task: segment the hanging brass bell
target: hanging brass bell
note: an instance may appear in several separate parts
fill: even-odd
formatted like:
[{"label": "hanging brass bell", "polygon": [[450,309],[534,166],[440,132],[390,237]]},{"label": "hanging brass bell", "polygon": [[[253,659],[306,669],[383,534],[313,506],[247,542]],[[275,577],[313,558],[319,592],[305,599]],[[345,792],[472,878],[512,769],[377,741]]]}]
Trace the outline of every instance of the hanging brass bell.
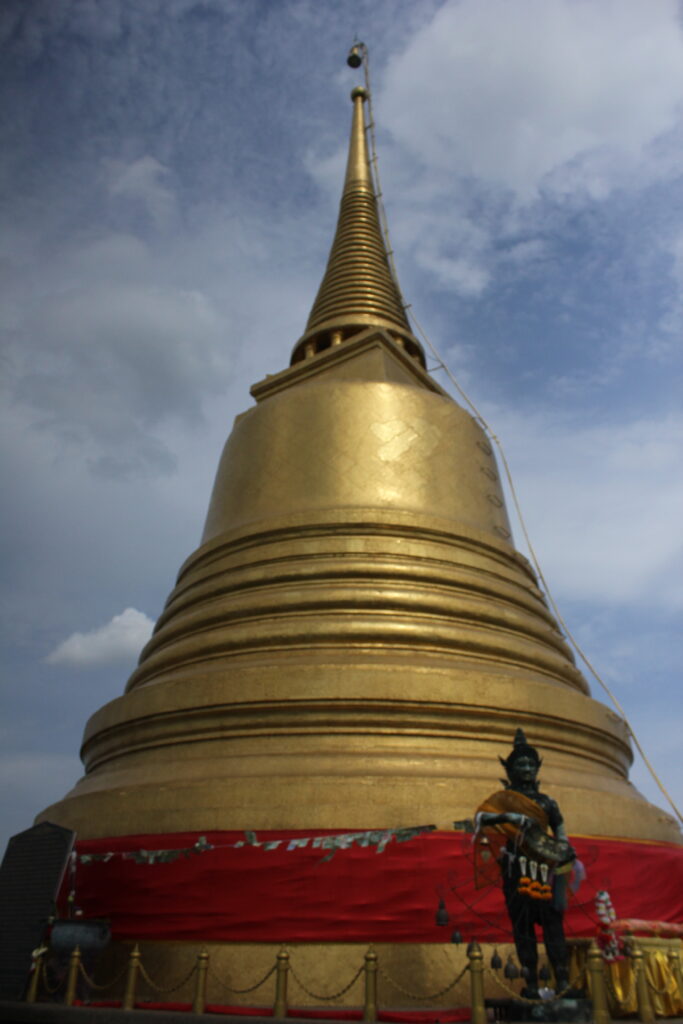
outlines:
[{"label": "hanging brass bell", "polygon": [[444,927],[448,925],[450,920],[444,899],[440,899],[435,918],[436,925],[440,927]]},{"label": "hanging brass bell", "polygon": [[520,973],[510,953],[504,969],[504,975],[506,979],[513,980],[519,977]]},{"label": "hanging brass bell", "polygon": [[348,66],[355,69],[362,65],[362,57],[361,46],[355,43],[350,50],[347,59]]}]

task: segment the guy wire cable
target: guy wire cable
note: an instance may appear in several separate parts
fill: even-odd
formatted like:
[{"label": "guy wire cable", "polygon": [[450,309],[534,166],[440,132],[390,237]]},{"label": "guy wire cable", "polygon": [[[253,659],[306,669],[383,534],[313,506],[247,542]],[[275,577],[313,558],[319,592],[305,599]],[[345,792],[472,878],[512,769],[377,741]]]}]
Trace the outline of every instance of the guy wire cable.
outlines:
[{"label": "guy wire cable", "polygon": [[380,180],[376,147],[375,125],[370,78],[368,48],[364,42],[355,42],[362,56],[368,107],[369,122],[366,128],[370,138],[371,168],[382,233],[384,237],[390,271],[399,293],[405,312],[413,321],[419,334],[438,363],[434,370],[442,369],[499,453],[517,517],[535,569],[553,611],[566,636],[592,675],[608,696],[620,714],[636,747],[652,777],[679,820],[683,824],[683,816],[649,760],[639,741],[622,705],[603,679],[573,635],[559,609],[542,570],[528,531],[503,445],[482,414],[459,383],[417,319],[411,304],[405,302],[398,282]]}]

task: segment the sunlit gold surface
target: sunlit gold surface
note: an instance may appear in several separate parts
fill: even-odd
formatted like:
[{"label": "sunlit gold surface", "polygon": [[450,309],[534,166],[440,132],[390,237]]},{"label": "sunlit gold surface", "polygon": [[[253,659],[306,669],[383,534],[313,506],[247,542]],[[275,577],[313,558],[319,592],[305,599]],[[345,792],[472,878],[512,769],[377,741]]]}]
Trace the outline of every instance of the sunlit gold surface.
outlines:
[{"label": "sunlit gold surface", "polygon": [[252,828],[389,827],[428,821],[446,827],[454,818],[469,816],[478,799],[497,785],[497,756],[508,748],[513,727],[520,724],[544,753],[544,783],[560,801],[573,833],[677,839],[677,830],[665,814],[643,801],[626,780],[631,756],[624,725],[614,713],[592,699],[525,561],[513,548],[493,454],[480,428],[383,332],[371,332],[268,379],[255,389],[259,404],[238,418],[220,463],[201,547],[186,563],[125,695],[102,708],[88,724],[82,749],[88,775],[47,816],[90,836],[193,829]]}]

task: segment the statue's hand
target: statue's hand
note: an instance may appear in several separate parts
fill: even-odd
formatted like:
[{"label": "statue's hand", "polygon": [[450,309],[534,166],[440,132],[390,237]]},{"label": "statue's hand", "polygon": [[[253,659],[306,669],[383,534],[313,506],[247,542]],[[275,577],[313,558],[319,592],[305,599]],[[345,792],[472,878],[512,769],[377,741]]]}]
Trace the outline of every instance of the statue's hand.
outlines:
[{"label": "statue's hand", "polygon": [[575,860],[577,856],[576,852],[569,842],[565,839],[563,842],[564,851],[563,858],[563,863]]}]

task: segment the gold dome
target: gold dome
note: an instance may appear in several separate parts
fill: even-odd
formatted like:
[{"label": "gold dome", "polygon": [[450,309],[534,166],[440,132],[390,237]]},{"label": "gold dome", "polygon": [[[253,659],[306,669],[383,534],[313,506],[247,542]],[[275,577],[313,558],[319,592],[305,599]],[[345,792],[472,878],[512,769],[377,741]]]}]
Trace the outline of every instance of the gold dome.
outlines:
[{"label": "gold dome", "polygon": [[385,256],[367,162],[361,93],[357,93],[339,226],[323,283],[291,367],[253,387],[256,405],[237,417],[219,466],[201,546],[187,559],[124,695],[100,709],[87,724],[82,751],[87,773],[70,794],[40,816],[76,829],[81,837],[209,829],[384,828],[428,819],[441,826],[465,817],[497,783],[497,757],[518,725],[544,753],[544,784],[557,796],[573,833],[680,841],[674,819],[645,801],[627,780],[632,757],[626,726],[616,713],[593,699],[526,560],[514,550],[495,458],[483,430],[425,372]]}]

